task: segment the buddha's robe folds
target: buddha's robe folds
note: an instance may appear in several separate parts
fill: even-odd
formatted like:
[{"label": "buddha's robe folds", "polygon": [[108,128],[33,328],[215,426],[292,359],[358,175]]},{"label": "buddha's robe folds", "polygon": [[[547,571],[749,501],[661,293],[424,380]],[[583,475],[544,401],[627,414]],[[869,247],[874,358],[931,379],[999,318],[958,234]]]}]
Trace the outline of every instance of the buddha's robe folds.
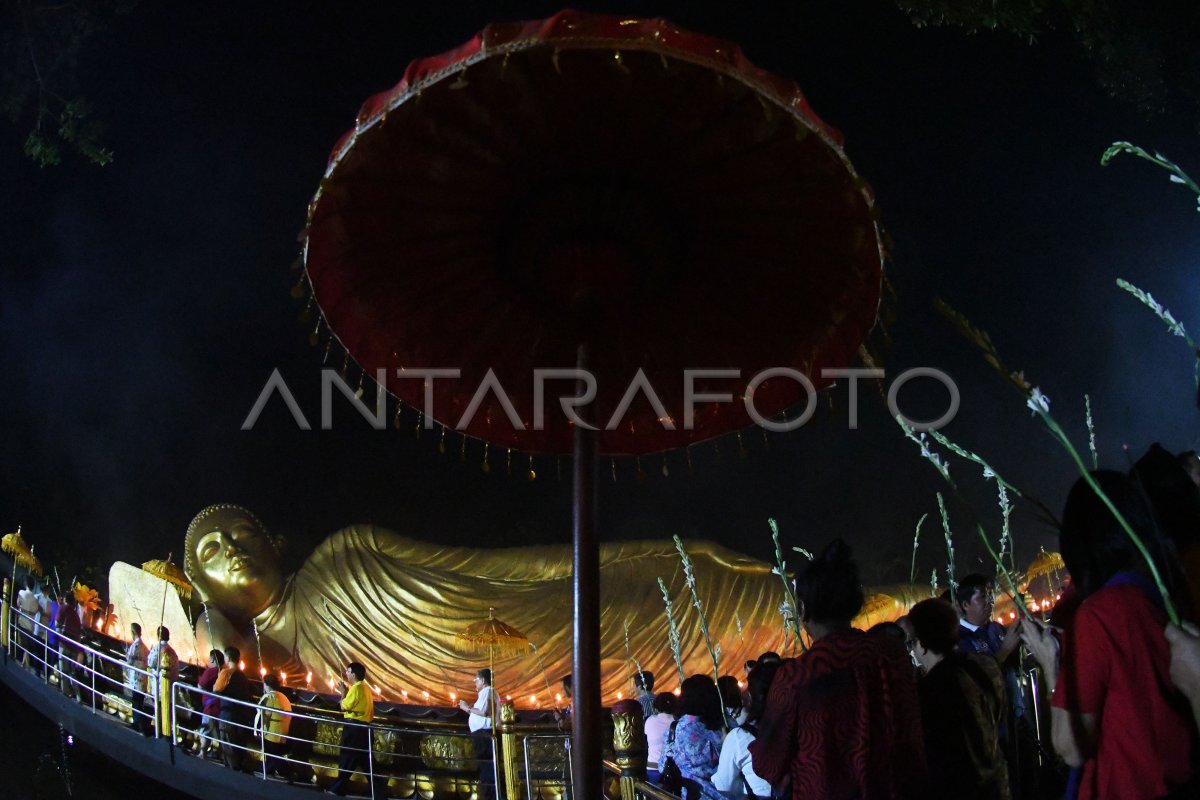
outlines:
[{"label": "buddha's robe folds", "polygon": [[[361,661],[368,667],[368,684],[379,686],[385,699],[400,700],[405,689],[411,702],[423,702],[422,691],[430,692],[430,702],[446,702],[449,692],[469,694],[474,670],[489,663],[488,657],[457,637],[469,624],[486,619],[492,607],[496,618],[524,633],[535,648],[520,656],[498,657],[494,664],[497,691],[530,706],[530,694],[544,707],[553,705],[559,679],[571,671],[572,627],[572,550],[564,546],[481,549],[442,547],[414,540],[384,529],[363,525],[340,530],[320,545],[287,584],[281,600],[256,619],[269,667],[295,676],[312,671],[314,688],[325,689],[348,661]],[[656,673],[658,690],[678,686],[658,576],[667,583],[680,633],[685,674],[710,673],[712,667],[679,557],[671,541],[630,541],[600,546],[602,693],[605,702],[616,701],[617,692],[630,693],[624,624],[628,622],[628,653],[642,668]],[[721,673],[740,674],[743,662],[766,650],[793,651],[795,642],[785,642],[781,612],[782,583],[770,566],[706,541],[687,542],[713,645],[721,645]],[[869,623],[897,617],[912,600],[895,597],[895,602],[877,603]]]}]

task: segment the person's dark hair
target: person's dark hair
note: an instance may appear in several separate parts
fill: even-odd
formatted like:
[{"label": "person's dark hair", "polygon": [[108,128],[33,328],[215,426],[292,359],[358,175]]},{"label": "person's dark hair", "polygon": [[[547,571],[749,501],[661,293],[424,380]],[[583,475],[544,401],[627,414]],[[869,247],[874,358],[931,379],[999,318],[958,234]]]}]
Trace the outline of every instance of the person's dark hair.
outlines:
[{"label": "person's dark hair", "polygon": [[729,675],[724,675],[719,678],[717,685],[723,706],[727,709],[740,709],[743,705],[742,701],[741,688],[736,677]]},{"label": "person's dark hair", "polygon": [[561,683],[562,687],[570,692],[573,692],[573,674],[567,674],[561,679]]},{"label": "person's dark hair", "polygon": [[278,691],[280,688],[280,681],[277,675],[273,673],[268,673],[263,677],[263,681],[264,686],[274,691]]},{"label": "person's dark hair", "polygon": [[720,695],[711,677],[701,674],[696,674],[688,678],[682,683],[678,706],[678,710],[681,715],[689,714],[697,717],[708,730],[722,730],[724,726],[724,716]]},{"label": "person's dark hair", "polygon": [[26,575],[24,581],[24,585],[27,590],[31,592],[35,590],[36,583],[34,577],[31,575]]},{"label": "person's dark hair", "polygon": [[796,596],[801,605],[802,619],[820,623],[846,625],[858,614],[864,602],[864,596],[857,565],[852,556],[852,549],[840,538],[831,542],[816,559],[806,563],[796,576]]},{"label": "person's dark hair", "polygon": [[[1116,573],[1123,570],[1140,570],[1145,568],[1144,561],[1117,520],[1085,480],[1081,477],[1070,490],[1063,513],[1060,534],[1060,552],[1081,600],[1096,592]],[[1170,560],[1164,557],[1164,543],[1156,531],[1149,508],[1132,482],[1123,474],[1108,469],[1091,473],[1100,488],[1143,541],[1165,578],[1171,580],[1165,566]]]},{"label": "person's dark hair", "polygon": [[747,721],[755,721],[761,718],[764,713],[771,683],[779,667],[779,662],[761,664],[751,671],[747,681],[750,700]]},{"label": "person's dark hair", "polygon": [[366,669],[364,665],[358,662],[351,662],[347,668],[359,681],[365,680],[366,674]]},{"label": "person's dark hair", "polygon": [[653,692],[655,681],[655,677],[653,673],[648,671],[642,671],[634,674],[634,680],[635,686],[647,692]]},{"label": "person's dark hair", "polygon": [[170,636],[170,632],[168,628],[164,626],[159,626],[156,631],[160,641],[164,642],[169,641]]},{"label": "person's dark hair", "polygon": [[210,660],[215,662],[217,667],[222,667],[226,661],[224,655],[220,650],[214,649],[210,651]]},{"label": "person's dark hair", "polygon": [[1154,518],[1163,534],[1168,537],[1180,548],[1200,542],[1200,490],[1192,480],[1188,472],[1188,457],[1173,455],[1156,442],[1134,466],[1130,474],[1152,507]]},{"label": "person's dark hair", "polygon": [[677,708],[677,699],[674,694],[667,692],[661,692],[655,696],[652,705],[653,709],[659,713],[666,713],[675,716]]},{"label": "person's dark hair", "polygon": [[957,648],[959,636],[959,618],[953,607],[949,603],[937,598],[931,598],[922,601],[913,606],[908,613],[908,618],[913,628],[915,639],[927,650],[943,656],[950,654]]},{"label": "person's dark hair", "polygon": [[142,629],[139,623],[133,622],[130,626],[131,634],[136,638],[140,638],[142,631]]},{"label": "person's dark hair", "polygon": [[758,662],[752,659],[746,661],[744,665],[744,670],[747,674],[754,669]]},{"label": "person's dark hair", "polygon": [[894,640],[902,643],[907,640],[907,635],[903,628],[897,623],[892,621],[884,621],[876,624],[866,631],[868,634]]},{"label": "person's dark hair", "polygon": [[760,665],[766,663],[780,663],[782,660],[779,654],[773,651],[768,651],[761,653],[757,660],[757,664]]},{"label": "person's dark hair", "polygon": [[237,647],[229,646],[224,649],[225,660],[233,665],[238,665],[241,659],[240,651]]},{"label": "person's dark hair", "polygon": [[961,616],[963,606],[971,601],[977,592],[986,590],[992,586],[993,581],[981,573],[970,573],[959,580],[958,584],[954,591],[956,610]]},{"label": "person's dark hair", "polygon": [[492,683],[492,672],[490,668],[482,668],[477,671],[476,675],[489,687]]}]

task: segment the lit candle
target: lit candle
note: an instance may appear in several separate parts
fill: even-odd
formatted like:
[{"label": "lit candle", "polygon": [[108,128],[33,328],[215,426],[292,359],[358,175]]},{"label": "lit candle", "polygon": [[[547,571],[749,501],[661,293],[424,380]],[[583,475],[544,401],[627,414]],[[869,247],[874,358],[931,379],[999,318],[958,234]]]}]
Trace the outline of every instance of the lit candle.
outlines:
[{"label": "lit candle", "polygon": [[264,667],[260,667],[260,677],[265,677],[267,673],[267,669]]},{"label": "lit candle", "polygon": [[537,704],[537,700],[536,695],[530,695],[530,703],[533,704]]},{"label": "lit candle", "polygon": [[512,699],[511,695],[506,695],[506,701],[511,701]]},{"label": "lit candle", "polygon": [[680,688],[676,688],[673,693],[677,696],[678,696],[682,693],[681,692]]},{"label": "lit candle", "polygon": [[450,692],[449,693],[449,697],[452,703],[456,701],[457,697],[456,693],[452,691]]},{"label": "lit candle", "polygon": [[617,696],[618,701],[623,699],[623,693],[619,691],[618,691],[616,696]]},{"label": "lit candle", "polygon": [[408,699],[408,694],[407,690],[403,690],[402,689],[401,694],[404,699]]},{"label": "lit candle", "polygon": [[238,662],[238,668],[240,671],[244,671],[245,667],[245,663],[243,659]]},{"label": "lit candle", "polygon": [[280,671],[279,675],[281,684],[286,684],[287,677],[285,672],[281,671]]},{"label": "lit candle", "polygon": [[429,692],[427,691],[423,691],[422,694],[424,699],[428,699],[429,697]]},{"label": "lit candle", "polygon": [[310,670],[306,675],[306,685],[311,685],[312,679],[312,673]]},{"label": "lit candle", "polygon": [[561,693],[557,693],[556,692],[555,697],[557,703],[561,703],[563,698],[562,697]]}]

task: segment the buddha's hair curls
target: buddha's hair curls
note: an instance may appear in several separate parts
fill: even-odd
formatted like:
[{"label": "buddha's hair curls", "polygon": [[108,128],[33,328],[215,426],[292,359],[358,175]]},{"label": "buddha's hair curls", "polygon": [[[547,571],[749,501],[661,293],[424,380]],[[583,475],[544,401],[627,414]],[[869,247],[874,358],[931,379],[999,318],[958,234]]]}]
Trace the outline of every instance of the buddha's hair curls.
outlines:
[{"label": "buddha's hair curls", "polygon": [[240,505],[223,503],[210,505],[201,510],[190,522],[185,533],[184,548],[184,571],[188,578],[195,584],[200,574],[195,558],[194,549],[194,538],[201,521],[208,516],[219,511],[230,510],[235,511],[243,515],[253,523],[268,539],[277,552],[282,554],[284,541],[281,537],[273,536],[253,512]]}]

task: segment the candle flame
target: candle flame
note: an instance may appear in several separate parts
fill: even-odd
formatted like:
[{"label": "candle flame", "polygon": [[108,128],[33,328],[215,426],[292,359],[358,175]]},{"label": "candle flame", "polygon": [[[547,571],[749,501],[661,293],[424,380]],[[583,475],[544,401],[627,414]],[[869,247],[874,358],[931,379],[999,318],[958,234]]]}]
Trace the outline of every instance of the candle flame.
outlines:
[{"label": "candle flame", "polygon": [[310,670],[306,675],[306,685],[311,685],[312,677],[312,673]]},{"label": "candle flame", "polygon": [[244,671],[245,667],[245,663],[243,659],[238,662],[238,668],[240,671]]}]

